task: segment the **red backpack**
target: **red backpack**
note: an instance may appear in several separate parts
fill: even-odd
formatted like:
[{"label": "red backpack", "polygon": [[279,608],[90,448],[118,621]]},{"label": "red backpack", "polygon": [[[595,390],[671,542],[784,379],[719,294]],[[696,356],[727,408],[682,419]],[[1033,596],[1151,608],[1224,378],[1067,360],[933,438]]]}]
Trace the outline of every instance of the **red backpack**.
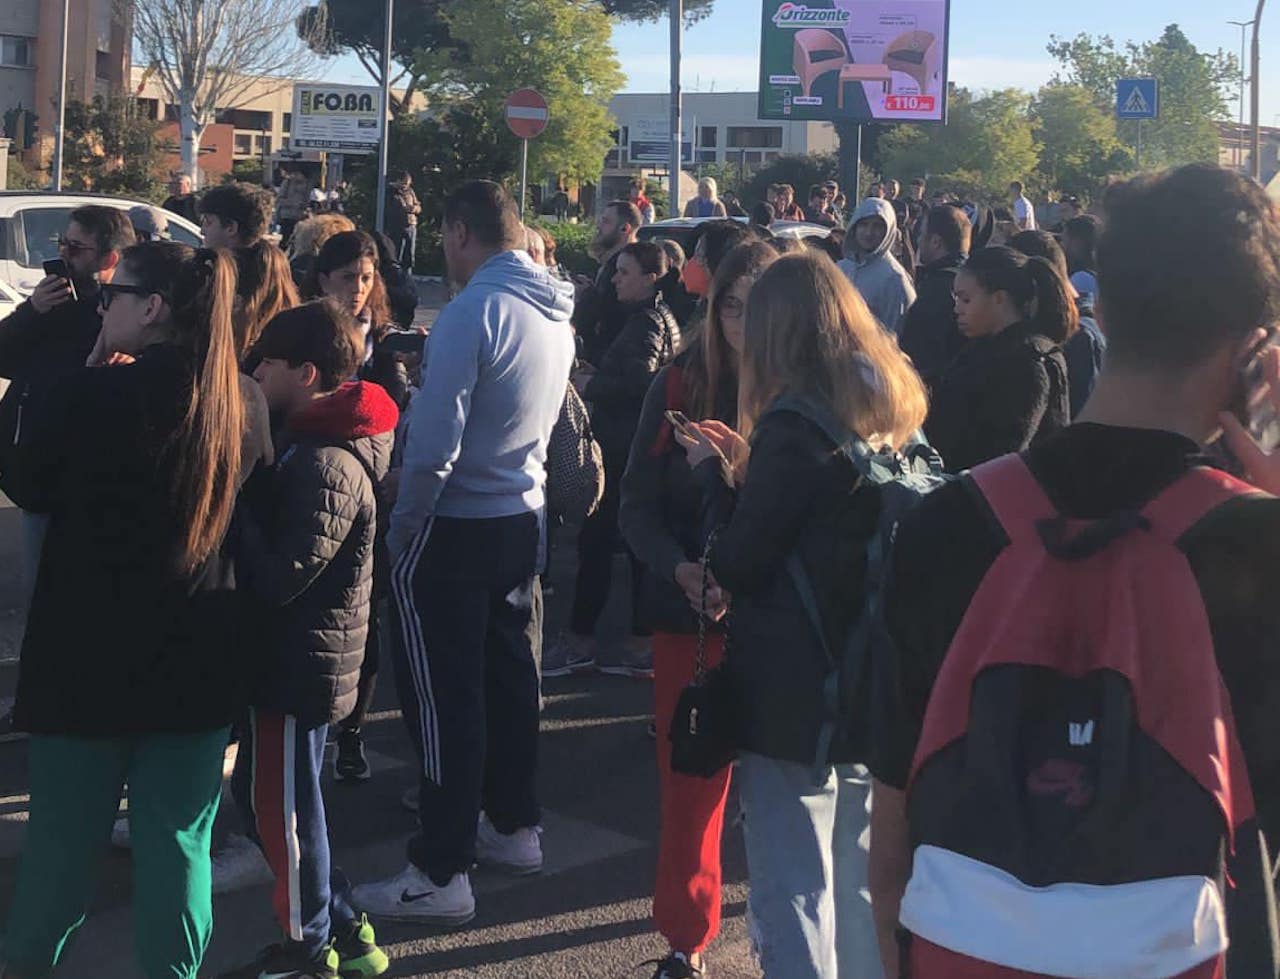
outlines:
[{"label": "red backpack", "polygon": [[[1074,979],[1212,979],[1226,975],[1227,919],[1267,935],[1274,906],[1264,860],[1236,860],[1238,844],[1249,857],[1259,854],[1253,797],[1200,589],[1178,540],[1211,510],[1255,489],[1213,469],[1193,468],[1139,511],[1088,522],[1061,516],[1020,456],[1007,456],[972,471],[972,480],[1008,541],[980,584],[948,651],[930,699],[909,780],[907,804],[915,862],[899,918],[910,938],[904,973],[914,979],[1011,979],[1052,976]],[[1275,976],[1274,960],[1239,963],[1233,948],[1231,979]]]}]

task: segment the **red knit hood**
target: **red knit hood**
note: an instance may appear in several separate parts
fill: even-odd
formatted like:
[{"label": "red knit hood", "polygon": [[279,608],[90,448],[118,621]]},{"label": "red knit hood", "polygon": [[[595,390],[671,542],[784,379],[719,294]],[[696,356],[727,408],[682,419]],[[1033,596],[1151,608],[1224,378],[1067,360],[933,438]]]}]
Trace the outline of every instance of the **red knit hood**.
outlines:
[{"label": "red knit hood", "polygon": [[290,435],[316,437],[338,440],[347,440],[380,435],[394,431],[399,418],[399,412],[394,402],[381,386],[372,382],[357,381],[343,384],[331,394],[315,401],[289,418],[287,427]]}]

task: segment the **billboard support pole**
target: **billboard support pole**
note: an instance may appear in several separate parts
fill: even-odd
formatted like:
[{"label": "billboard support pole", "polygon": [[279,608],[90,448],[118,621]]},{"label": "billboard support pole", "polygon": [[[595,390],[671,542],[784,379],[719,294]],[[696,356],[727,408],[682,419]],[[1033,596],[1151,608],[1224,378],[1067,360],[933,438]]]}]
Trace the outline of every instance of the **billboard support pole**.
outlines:
[{"label": "billboard support pole", "polygon": [[682,133],[682,107],[681,74],[683,13],[683,0],[670,0],[670,134],[671,144],[669,166],[670,175],[669,198],[669,217],[679,217],[681,213],[680,188]]},{"label": "billboard support pole", "polygon": [[1141,170],[1142,133],[1142,119],[1137,120],[1136,137],[1136,144],[1135,165],[1137,170]]},{"label": "billboard support pole", "polygon": [[856,128],[854,171],[852,184],[854,193],[853,199],[855,210],[862,198],[861,185],[862,147],[863,126],[859,123]]},{"label": "billboard support pole", "polygon": [[385,227],[386,191],[389,155],[390,80],[394,0],[386,0],[384,43],[381,62],[381,110],[379,123],[380,129],[375,230],[382,233]]}]

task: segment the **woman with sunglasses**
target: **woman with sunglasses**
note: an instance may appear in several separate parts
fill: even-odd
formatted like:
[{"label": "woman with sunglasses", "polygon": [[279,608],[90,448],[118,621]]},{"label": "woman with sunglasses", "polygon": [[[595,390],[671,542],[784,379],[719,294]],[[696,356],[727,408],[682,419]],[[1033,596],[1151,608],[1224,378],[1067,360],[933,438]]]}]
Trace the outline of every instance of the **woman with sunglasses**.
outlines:
[{"label": "woman with sunglasses", "polygon": [[[629,547],[646,569],[640,594],[640,616],[652,630],[656,733],[660,779],[661,829],[654,911],[656,925],[672,949],[656,970],[655,979],[701,979],[704,974],[703,952],[719,931],[721,905],[720,841],[730,774],[727,768],[710,780],[673,773],[669,729],[679,695],[694,677],[702,596],[702,572],[698,562],[705,544],[701,492],[666,414],[677,410],[696,422],[712,419],[736,427],[739,363],[743,346],[745,303],[754,281],[778,256],[772,246],[756,241],[732,250],[720,265],[708,296],[708,325],[694,344],[657,375],[646,396],[622,486],[620,526]],[[722,655],[723,635],[713,628],[706,638],[707,664],[715,665]]]},{"label": "woman with sunglasses", "polygon": [[233,569],[223,544],[239,488],[271,452],[266,407],[255,383],[239,372],[234,326],[235,266],[229,254],[152,241],[126,249],[112,280],[101,287],[102,330],[89,366],[29,389],[20,422],[0,433],[11,463],[23,472],[28,502],[50,520],[24,638],[15,712],[16,727],[30,733],[30,820],[4,947],[7,979],[47,975],[86,913],[97,863],[106,849],[124,784],[128,784],[137,954],[147,979],[195,977],[211,933],[210,835],[221,789],[223,753],[247,668],[236,655],[244,647]]}]

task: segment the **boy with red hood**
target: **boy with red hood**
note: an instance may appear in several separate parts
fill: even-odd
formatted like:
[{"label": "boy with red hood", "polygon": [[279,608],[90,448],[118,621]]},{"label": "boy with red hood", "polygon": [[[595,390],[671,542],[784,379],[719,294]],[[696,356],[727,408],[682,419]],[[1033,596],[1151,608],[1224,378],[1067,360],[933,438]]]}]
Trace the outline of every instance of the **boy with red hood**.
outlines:
[{"label": "boy with red hood", "polygon": [[377,976],[389,967],[367,920],[350,906],[348,881],[331,863],[320,777],[328,725],[348,716],[354,706],[371,611],[378,488],[389,468],[399,410],[378,384],[347,381],[357,373],[363,349],[355,319],[330,300],[322,300],[284,311],[269,322],[256,346],[256,377],[275,421],[277,462],[270,487],[242,506],[237,518],[246,588],[263,603],[262,643],[249,720],[232,780],[232,790],[274,873],[273,906],[287,940],[264,951],[246,974],[284,979],[330,979]]}]

